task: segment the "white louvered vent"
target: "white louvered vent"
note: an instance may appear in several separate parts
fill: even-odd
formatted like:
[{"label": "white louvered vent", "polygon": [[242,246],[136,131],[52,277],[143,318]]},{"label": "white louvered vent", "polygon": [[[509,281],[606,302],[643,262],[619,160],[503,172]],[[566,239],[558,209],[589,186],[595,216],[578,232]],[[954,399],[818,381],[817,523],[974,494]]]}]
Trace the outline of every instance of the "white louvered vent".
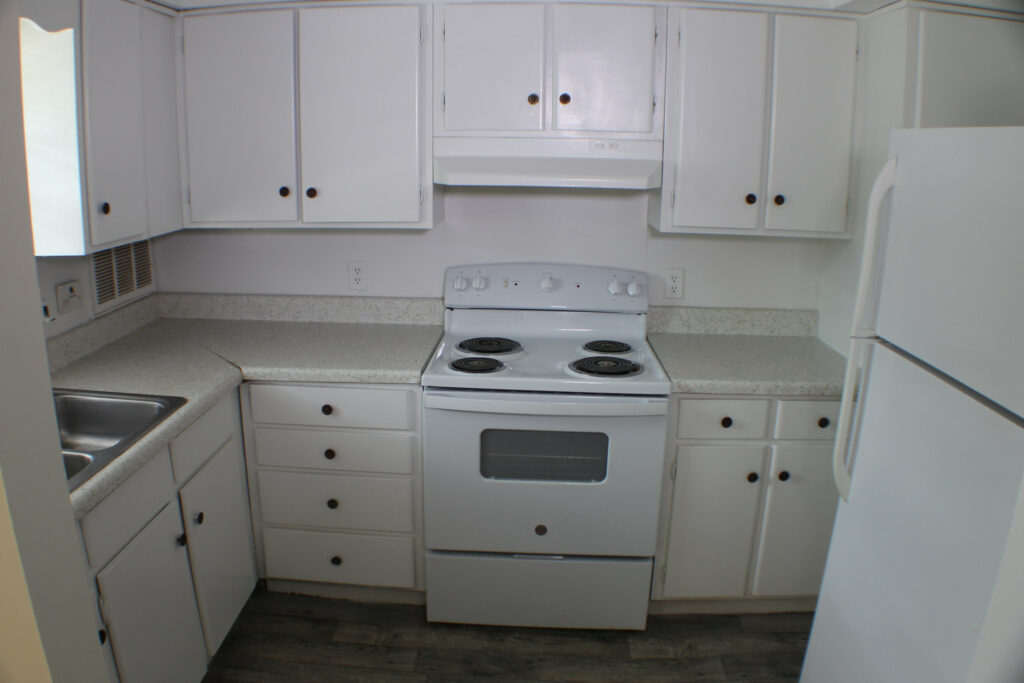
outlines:
[{"label": "white louvered vent", "polygon": [[95,313],[100,314],[146,295],[155,289],[149,240],[132,243],[94,253],[92,259],[95,294]]}]

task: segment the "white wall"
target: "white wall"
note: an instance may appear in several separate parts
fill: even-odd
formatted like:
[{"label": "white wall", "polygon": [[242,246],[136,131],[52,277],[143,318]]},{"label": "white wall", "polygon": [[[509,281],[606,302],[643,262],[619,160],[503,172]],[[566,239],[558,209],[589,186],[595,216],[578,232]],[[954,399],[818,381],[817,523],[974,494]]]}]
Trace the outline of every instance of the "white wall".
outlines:
[{"label": "white wall", "polygon": [[[625,191],[447,188],[445,195],[445,223],[428,231],[184,231],[153,242],[159,291],[225,293],[441,297],[443,268],[454,264],[507,261],[539,261],[605,264],[644,270],[658,278],[652,288],[652,303],[703,306],[809,309],[816,308],[824,247],[819,240],[778,240],[660,235],[646,227],[646,193]],[[665,268],[685,268],[684,300],[663,301]],[[367,290],[354,292],[348,289],[347,261],[366,261]]]}]

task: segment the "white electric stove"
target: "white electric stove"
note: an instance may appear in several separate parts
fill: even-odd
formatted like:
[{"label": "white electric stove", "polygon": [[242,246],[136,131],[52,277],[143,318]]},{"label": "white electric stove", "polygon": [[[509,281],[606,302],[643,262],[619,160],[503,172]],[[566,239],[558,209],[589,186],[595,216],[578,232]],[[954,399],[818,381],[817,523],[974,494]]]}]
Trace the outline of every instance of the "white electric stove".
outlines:
[{"label": "white electric stove", "polygon": [[428,620],[528,626],[641,629],[645,628],[663,468],[669,382],[645,338],[648,278],[642,271],[562,264],[489,264],[448,268],[445,274],[445,333],[423,375],[424,479],[427,610]]}]

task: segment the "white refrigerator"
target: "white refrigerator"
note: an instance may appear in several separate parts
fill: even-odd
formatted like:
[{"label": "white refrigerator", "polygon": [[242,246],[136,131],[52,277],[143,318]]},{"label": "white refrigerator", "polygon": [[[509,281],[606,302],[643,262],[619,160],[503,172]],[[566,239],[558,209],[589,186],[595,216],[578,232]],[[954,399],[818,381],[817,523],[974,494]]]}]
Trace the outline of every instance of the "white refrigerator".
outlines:
[{"label": "white refrigerator", "polygon": [[1024,127],[898,130],[891,137],[891,157],[872,189],[847,376],[834,460],[835,477],[841,496],[801,683],[933,683],[973,681],[1024,682],[1024,379]]}]

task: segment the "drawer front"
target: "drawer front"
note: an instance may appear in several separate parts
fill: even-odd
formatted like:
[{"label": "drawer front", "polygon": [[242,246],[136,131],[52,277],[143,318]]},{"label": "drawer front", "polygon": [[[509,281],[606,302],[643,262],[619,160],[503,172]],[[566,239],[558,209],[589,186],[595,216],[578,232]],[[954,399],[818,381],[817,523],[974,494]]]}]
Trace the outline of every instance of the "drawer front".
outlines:
[{"label": "drawer front", "polygon": [[415,587],[414,545],[412,537],[392,537],[326,532],[263,528],[266,573],[268,578],[274,578],[406,588]]},{"label": "drawer front", "polygon": [[366,432],[348,432],[323,430],[258,427],[254,431],[254,442],[257,461],[260,465],[324,469],[348,471],[412,474],[416,441],[414,434],[406,434],[370,431]]},{"label": "drawer front", "polygon": [[411,478],[348,477],[342,475],[260,471],[258,475],[260,509],[264,523],[375,531],[413,532],[413,487]]},{"label": "drawer front", "polygon": [[412,428],[412,393],[406,390],[398,390],[344,387],[323,387],[272,385],[252,385],[250,396],[253,420],[257,422],[330,427],[350,427],[407,430]]},{"label": "drawer front", "polygon": [[778,439],[810,439],[833,440],[835,437],[840,401],[798,401],[784,400],[779,402],[779,407],[774,436]]},{"label": "drawer front", "polygon": [[165,447],[131,477],[116,488],[81,520],[81,530],[90,566],[98,570],[118,553],[168,502],[175,490],[168,451]]},{"label": "drawer front", "polygon": [[678,438],[720,439],[734,439],[761,438],[766,435],[769,400],[719,399],[681,399],[679,409]]},{"label": "drawer front", "polygon": [[175,480],[179,483],[184,483],[215,453],[225,444],[232,435],[240,432],[240,419],[236,392],[232,391],[200,417],[187,429],[170,444],[170,451]]}]

